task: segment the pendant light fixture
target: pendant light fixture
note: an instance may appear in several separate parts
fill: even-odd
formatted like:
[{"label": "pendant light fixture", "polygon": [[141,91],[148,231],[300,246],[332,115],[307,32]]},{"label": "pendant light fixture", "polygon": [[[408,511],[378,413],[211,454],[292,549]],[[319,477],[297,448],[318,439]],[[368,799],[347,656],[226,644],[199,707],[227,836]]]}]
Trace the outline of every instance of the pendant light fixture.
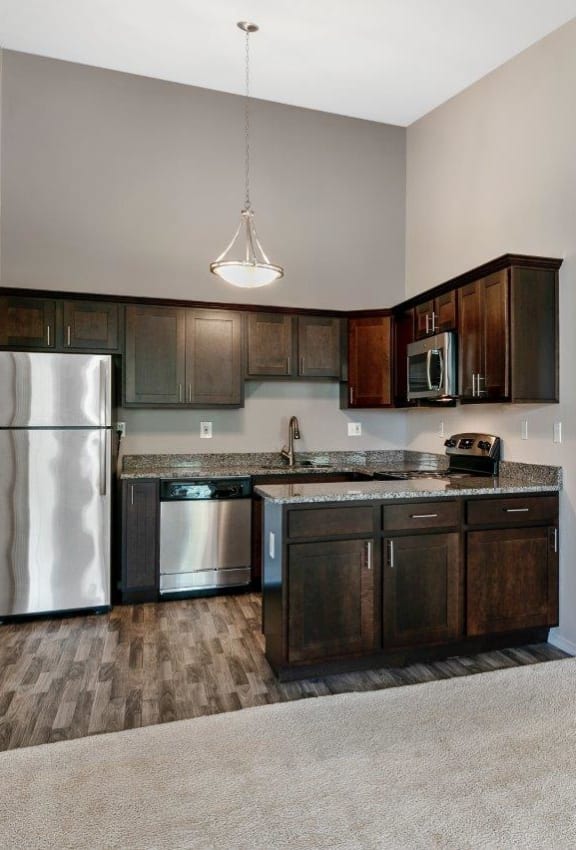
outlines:
[{"label": "pendant light fixture", "polygon": [[250,198],[250,89],[249,40],[250,34],[256,32],[259,28],[256,24],[243,21],[236,24],[245,34],[245,200],[238,227],[231,241],[222,254],[210,266],[210,270],[227,282],[238,287],[253,288],[269,284],[282,277],[284,273],[283,268],[270,262],[261,245],[256,232]]}]

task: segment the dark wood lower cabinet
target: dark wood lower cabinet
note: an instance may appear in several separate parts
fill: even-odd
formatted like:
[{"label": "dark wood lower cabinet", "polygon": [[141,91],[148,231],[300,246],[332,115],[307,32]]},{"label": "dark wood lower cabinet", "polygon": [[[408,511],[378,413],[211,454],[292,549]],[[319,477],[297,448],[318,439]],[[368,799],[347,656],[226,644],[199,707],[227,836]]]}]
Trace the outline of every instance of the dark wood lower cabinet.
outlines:
[{"label": "dark wood lower cabinet", "polygon": [[458,640],[462,633],[462,584],[463,576],[459,533],[437,534],[421,533],[403,537],[385,538],[384,543],[383,593],[383,635],[385,648],[427,643],[431,644]]},{"label": "dark wood lower cabinet", "polygon": [[[387,664],[398,665],[426,659],[546,640],[549,627],[558,624],[558,497],[530,493],[505,496],[416,501],[361,500],[350,502],[287,504],[268,502],[264,504],[264,537],[263,604],[267,659],[281,679],[295,678]],[[438,519],[435,528],[422,525],[432,515]]]},{"label": "dark wood lower cabinet", "polygon": [[309,662],[375,651],[378,643],[376,625],[376,588],[373,558],[374,540],[361,539],[290,544],[288,558],[288,663]]},{"label": "dark wood lower cabinet", "polygon": [[467,540],[467,634],[474,635],[504,632],[537,626],[558,624],[558,564],[556,527],[537,527],[498,529],[468,532]]},{"label": "dark wood lower cabinet", "polygon": [[121,575],[119,588],[122,602],[154,601],[158,598],[159,575],[159,482],[155,480],[123,480],[122,485]]}]

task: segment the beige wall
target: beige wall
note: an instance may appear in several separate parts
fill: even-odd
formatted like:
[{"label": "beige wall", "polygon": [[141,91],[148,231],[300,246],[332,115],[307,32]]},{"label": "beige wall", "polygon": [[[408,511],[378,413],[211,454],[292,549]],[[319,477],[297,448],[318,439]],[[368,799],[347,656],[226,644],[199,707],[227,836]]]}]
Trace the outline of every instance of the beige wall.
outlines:
[{"label": "beige wall", "polygon": [[[561,341],[561,405],[532,406],[485,406],[430,412],[412,411],[407,418],[410,446],[429,451],[442,445],[436,431],[443,420],[447,432],[481,429],[503,435],[506,459],[545,462],[564,466],[566,486],[562,499],[561,558],[561,636],[576,651],[576,563],[575,481],[576,389],[573,370],[576,359],[576,157],[576,22],[570,23],[408,128],[407,210],[407,292],[411,295],[507,251],[566,258],[560,274]],[[564,442],[559,446],[552,442],[553,422],[563,421]],[[528,419],[529,440],[520,440],[521,420]]]},{"label": "beige wall", "polygon": [[286,277],[271,287],[252,292],[231,287],[209,273],[208,267],[232,237],[244,198],[243,99],[237,96],[13,52],[4,51],[3,228],[5,251],[2,260],[2,282],[6,285],[149,296],[323,308],[381,307],[404,297],[405,129],[261,101],[253,103],[252,162],[252,197],[260,237],[272,260],[285,265]]},{"label": "beige wall", "polygon": [[[260,236],[272,260],[284,264],[287,276],[273,287],[250,291],[232,288],[209,273],[208,267],[232,236],[243,200],[243,99],[235,96],[13,52],[5,51],[2,166],[3,252],[1,272],[3,285],[117,294],[338,309],[388,305],[404,298],[405,129],[260,101],[253,104],[253,159],[252,192]],[[160,452],[277,450],[282,445],[289,416],[296,413],[302,422],[302,449],[384,448],[404,442],[404,419],[401,414],[357,413],[350,415],[339,410],[337,384],[311,382],[300,384],[248,384],[245,409],[219,412],[119,411],[129,427],[124,451]],[[214,421],[214,439],[199,440],[199,420]],[[347,438],[347,421],[362,421],[363,437]]]}]

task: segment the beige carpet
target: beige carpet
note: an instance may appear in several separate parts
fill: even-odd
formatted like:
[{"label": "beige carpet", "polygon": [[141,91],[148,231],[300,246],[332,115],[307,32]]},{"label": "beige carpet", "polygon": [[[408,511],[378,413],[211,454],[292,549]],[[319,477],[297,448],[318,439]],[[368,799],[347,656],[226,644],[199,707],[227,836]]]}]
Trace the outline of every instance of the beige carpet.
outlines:
[{"label": "beige carpet", "polygon": [[457,850],[572,850],[576,845],[576,660],[570,659],[456,679],[373,692],[311,699],[8,752],[0,754],[0,846],[5,850],[234,850],[383,850],[442,849]]}]

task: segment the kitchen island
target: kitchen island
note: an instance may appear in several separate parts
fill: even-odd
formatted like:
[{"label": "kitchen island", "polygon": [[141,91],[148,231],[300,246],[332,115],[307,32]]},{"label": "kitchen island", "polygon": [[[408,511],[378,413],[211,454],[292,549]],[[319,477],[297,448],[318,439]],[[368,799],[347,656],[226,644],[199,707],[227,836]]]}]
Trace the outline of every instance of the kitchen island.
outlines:
[{"label": "kitchen island", "polygon": [[512,464],[501,477],[440,480],[292,483],[256,487],[264,502],[263,624],[267,658],[278,676],[286,679],[375,666],[405,663],[545,640],[558,617],[558,494],[562,484],[543,468]]}]

